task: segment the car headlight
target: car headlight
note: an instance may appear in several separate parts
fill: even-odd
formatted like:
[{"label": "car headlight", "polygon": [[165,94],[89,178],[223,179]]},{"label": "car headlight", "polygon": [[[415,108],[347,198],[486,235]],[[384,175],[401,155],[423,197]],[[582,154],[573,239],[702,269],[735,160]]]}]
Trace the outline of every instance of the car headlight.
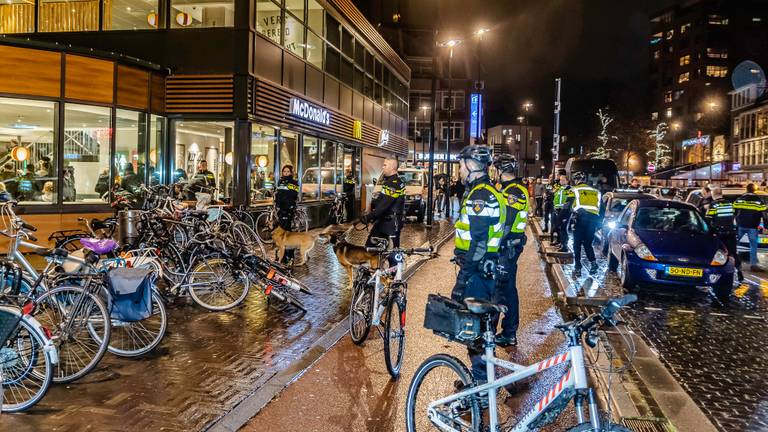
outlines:
[{"label": "car headlight", "polygon": [[610,221],[606,223],[606,227],[611,230],[616,228],[617,224],[616,225],[616,221]]},{"label": "car headlight", "polygon": [[653,255],[650,250],[647,246],[641,243],[642,244],[640,244],[634,248],[634,251],[641,259],[649,261],[658,261]]},{"label": "car headlight", "polygon": [[413,200],[421,200],[422,198],[423,197],[419,194],[415,194],[417,195],[412,195],[409,197]]},{"label": "car headlight", "polygon": [[715,254],[711,262],[711,265],[716,266],[720,266],[724,265],[727,261],[728,257],[727,251],[719,250],[715,253]]}]

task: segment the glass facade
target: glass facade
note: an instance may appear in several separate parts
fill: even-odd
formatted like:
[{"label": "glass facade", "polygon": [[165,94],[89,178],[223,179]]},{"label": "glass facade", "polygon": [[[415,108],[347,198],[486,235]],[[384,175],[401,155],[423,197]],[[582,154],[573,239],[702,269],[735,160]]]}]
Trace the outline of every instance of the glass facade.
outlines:
[{"label": "glass facade", "polygon": [[160,21],[158,0],[105,0],[103,4],[103,30],[144,30],[164,27],[164,21]]},{"label": "glass facade", "polygon": [[[205,170],[210,171],[215,178],[215,188],[214,197],[218,199],[229,199],[232,194],[233,134],[234,123],[230,122],[202,121],[177,121],[175,139],[175,170],[172,176],[174,181],[186,181]],[[193,200],[194,196],[192,192],[185,192],[185,199]]]},{"label": "glass facade", "polygon": [[232,27],[234,24],[234,0],[213,1],[197,0],[171,0],[170,8],[171,18],[171,28],[195,28],[218,27]]},{"label": "glass facade", "polygon": [[[99,203],[104,201],[100,198],[103,194],[99,180],[109,179],[111,137],[111,109],[107,107],[101,107],[67,103],[65,107],[64,119],[63,168],[63,173],[61,181],[62,199],[63,203]],[[116,182],[120,179],[115,178]]]}]

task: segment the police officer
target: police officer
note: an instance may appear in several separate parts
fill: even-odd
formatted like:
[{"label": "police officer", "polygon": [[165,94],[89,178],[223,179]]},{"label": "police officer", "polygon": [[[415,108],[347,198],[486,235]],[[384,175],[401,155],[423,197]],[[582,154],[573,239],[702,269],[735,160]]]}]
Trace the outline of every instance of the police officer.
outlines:
[{"label": "police officer", "polygon": [[553,204],[555,214],[554,219],[555,226],[554,230],[557,234],[558,240],[552,246],[559,246],[559,252],[568,252],[568,231],[571,211],[570,207],[566,206],[569,200],[573,198],[573,194],[566,175],[560,173],[558,185],[558,188],[554,195]]},{"label": "police officer", "polygon": [[765,204],[755,192],[756,188],[754,183],[747,184],[747,193],[741,196],[734,201],[735,218],[738,229],[737,234],[737,238],[741,238],[745,235],[748,237],[750,250],[750,270],[754,272],[761,272],[764,270],[758,265],[757,256],[758,228],[761,221],[767,221],[765,213],[768,209]]},{"label": "police officer", "polygon": [[213,188],[215,188],[216,179],[214,174],[208,170],[207,161],[203,159],[198,162],[197,170],[193,177],[189,181],[187,186],[185,189],[187,195],[187,199],[194,200],[195,199],[195,193],[211,193]]},{"label": "police officer", "polygon": [[737,251],[737,242],[735,219],[735,211],[733,205],[730,201],[723,198],[721,188],[715,187],[711,192],[713,201],[710,204],[705,216],[708,222],[712,227],[719,239],[723,242],[727,249],[730,256],[734,257],[739,283],[744,280],[743,274],[741,270],[741,263]]},{"label": "police officer", "polygon": [[394,247],[400,247],[400,232],[402,228],[405,202],[405,183],[398,174],[398,161],[393,157],[389,157],[384,160],[382,171],[382,177],[380,181],[381,193],[371,202],[372,210],[361,218],[364,223],[374,222],[366,243],[367,247],[375,246],[372,238],[392,238]]},{"label": "police officer", "polygon": [[[489,301],[494,298],[495,285],[493,280],[497,257],[500,247],[506,221],[506,208],[503,195],[492,186],[488,174],[488,167],[491,162],[491,152],[487,146],[471,145],[464,148],[459,154],[460,178],[467,188],[461,204],[459,218],[455,224],[455,259],[460,268],[452,294],[452,298],[457,301],[472,297]],[[474,380],[481,382],[487,381],[486,368],[481,358],[482,352],[470,347],[469,352]]]},{"label": "police officer", "polygon": [[597,264],[592,244],[599,219],[599,214],[600,192],[596,189],[585,182],[585,176],[583,172],[574,172],[573,177],[576,186],[571,189],[573,196],[566,205],[572,213],[572,217],[575,217],[574,236],[574,256],[575,260],[574,271],[577,273],[581,272],[581,251],[583,247],[591,264],[590,270],[591,274],[597,271]]},{"label": "police officer", "polygon": [[557,185],[553,176],[554,175],[550,175],[548,184],[544,187],[543,210],[544,227],[543,228],[544,232],[550,232],[550,227],[553,227],[554,224],[552,218],[554,193],[556,190]]},{"label": "police officer", "polygon": [[351,170],[347,170],[346,173],[343,185],[343,191],[345,195],[346,221],[351,221],[354,217],[354,212],[355,194],[356,184],[355,179]]},{"label": "police officer", "polygon": [[528,191],[516,177],[517,161],[513,156],[506,154],[500,154],[493,161],[498,174],[496,189],[502,193],[506,207],[505,237],[502,239],[496,283],[496,293],[501,303],[506,306],[508,310],[501,322],[501,333],[496,335],[496,344],[503,347],[517,345],[516,334],[519,323],[519,302],[516,284],[517,262],[523,250],[526,240],[525,228],[529,211],[529,198]]},{"label": "police officer", "polygon": [[299,187],[298,183],[293,177],[293,165],[287,164],[282,167],[280,180],[279,180],[275,196],[275,203],[277,207],[278,215],[278,223],[285,231],[292,231],[292,223],[294,216],[299,193]]}]

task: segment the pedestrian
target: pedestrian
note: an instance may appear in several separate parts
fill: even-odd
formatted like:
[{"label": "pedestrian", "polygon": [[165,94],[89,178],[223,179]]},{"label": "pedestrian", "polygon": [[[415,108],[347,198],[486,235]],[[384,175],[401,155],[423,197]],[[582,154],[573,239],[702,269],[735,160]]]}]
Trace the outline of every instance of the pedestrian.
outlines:
[{"label": "pedestrian", "polygon": [[142,182],[142,179],[134,173],[133,167],[130,163],[125,165],[120,185],[121,189],[133,195],[139,194]]},{"label": "pedestrian", "polygon": [[639,180],[636,178],[632,178],[629,185],[629,189],[638,190],[640,190],[641,186]]},{"label": "pedestrian", "polygon": [[298,183],[293,176],[293,165],[287,164],[281,168],[281,176],[277,188],[274,201],[277,209],[278,223],[285,231],[292,231],[292,224],[295,212],[299,194],[299,187]]},{"label": "pedestrian", "polygon": [[[452,192],[455,199],[455,205],[453,205],[454,202],[452,197],[452,201],[451,199],[452,212],[456,211],[456,212],[460,211],[460,208],[466,189],[462,181],[458,177],[454,177],[452,188]],[[457,210],[452,210],[455,208]]]},{"label": "pedestrian", "polygon": [[545,186],[542,182],[542,178],[537,178],[534,185],[535,207],[535,212],[536,216],[541,217],[543,216],[543,208],[544,210],[543,202],[544,198]]},{"label": "pedestrian", "polygon": [[109,190],[109,169],[104,169],[99,175],[94,190],[100,198],[104,197]]},{"label": "pedestrian", "polygon": [[570,220],[571,210],[570,206],[566,206],[569,200],[573,198],[573,193],[569,184],[569,180],[565,174],[560,174],[559,179],[558,189],[554,196],[553,206],[555,214],[553,231],[557,233],[557,241],[551,245],[559,248],[559,252],[568,252],[568,232]]},{"label": "pedestrian", "polygon": [[707,213],[713,200],[711,190],[708,186],[705,186],[700,189],[701,199],[696,206],[699,213],[704,217]]},{"label": "pedestrian", "polygon": [[196,194],[201,193],[212,194],[216,186],[216,179],[214,174],[208,170],[207,160],[203,159],[198,162],[198,163],[196,172],[189,181],[185,189],[188,201],[197,199]]},{"label": "pedestrian", "polygon": [[63,170],[62,185],[62,200],[65,202],[75,202],[77,198],[76,183],[75,179],[74,166],[65,166]]},{"label": "pedestrian", "polygon": [[438,178],[436,187],[437,191],[437,195],[435,205],[436,213],[440,216],[445,210],[446,216],[449,214],[447,201],[449,201],[449,197],[447,195],[447,183],[446,176],[440,175]]},{"label": "pedestrian", "polygon": [[735,212],[733,203],[728,200],[723,198],[722,190],[719,186],[712,189],[712,201],[705,218],[716,234],[726,247],[729,255],[734,258],[739,282],[744,280],[739,256],[737,252],[737,246],[738,242],[735,221]]},{"label": "pedestrian", "polygon": [[496,345],[504,347],[517,345],[516,333],[519,325],[519,300],[516,282],[517,268],[517,262],[526,243],[526,236],[525,231],[529,209],[529,197],[526,189],[516,177],[517,161],[513,156],[506,154],[500,154],[494,160],[494,166],[498,174],[496,189],[502,193],[506,207],[506,215],[505,234],[501,243],[496,283],[496,294],[500,301],[508,309],[501,322],[501,332],[495,336]]},{"label": "pedestrian", "polygon": [[585,174],[582,172],[575,172],[572,176],[576,185],[572,189],[573,196],[566,205],[572,212],[571,216],[575,218],[574,231],[574,272],[578,275],[581,271],[582,266],[581,259],[581,253],[583,248],[590,263],[590,273],[596,272],[598,268],[592,244],[599,219],[599,214],[600,192],[593,187],[585,183]]},{"label": "pedestrian", "polygon": [[754,183],[748,183],[745,194],[736,199],[733,206],[736,214],[735,219],[738,230],[737,235],[737,239],[741,239],[746,235],[748,239],[750,251],[750,270],[754,272],[761,272],[765,271],[758,265],[757,253],[758,235],[758,227],[761,221],[768,221],[765,214],[768,208],[761,198],[754,193],[756,188]]},{"label": "pedestrian", "polygon": [[391,239],[394,247],[400,247],[400,234],[403,222],[405,199],[405,184],[398,172],[398,160],[394,157],[386,157],[382,169],[382,179],[377,183],[381,185],[381,192],[371,203],[372,210],[361,218],[363,223],[374,222],[366,242],[366,247],[377,246],[373,238]]},{"label": "pedestrian", "polygon": [[550,227],[554,226],[553,219],[553,201],[555,189],[557,185],[552,174],[547,178],[549,180],[544,189],[543,208],[543,220],[544,224],[543,226],[544,232],[550,232]]},{"label": "pedestrian", "polygon": [[[488,174],[488,167],[491,162],[491,151],[487,146],[469,145],[461,150],[458,156],[460,176],[468,191],[463,199],[459,217],[455,225],[455,260],[460,268],[452,294],[453,299],[460,302],[467,298],[473,298],[490,301],[494,298],[495,284],[493,279],[499,250],[506,221],[506,208],[503,195],[492,186]],[[468,347],[474,381],[478,385],[487,382],[486,366],[482,359],[481,347]]]},{"label": "pedestrian", "polygon": [[347,169],[345,177],[343,186],[343,190],[345,197],[345,205],[346,215],[345,222],[351,222],[354,217],[355,191],[356,191],[356,182],[351,169]]}]

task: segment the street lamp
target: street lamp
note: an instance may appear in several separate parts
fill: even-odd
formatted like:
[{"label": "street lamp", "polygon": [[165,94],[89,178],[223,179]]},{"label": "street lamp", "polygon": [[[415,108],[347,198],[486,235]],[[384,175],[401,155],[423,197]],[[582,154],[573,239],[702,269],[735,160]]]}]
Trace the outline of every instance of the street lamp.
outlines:
[{"label": "street lamp", "polygon": [[533,105],[533,103],[529,101],[525,101],[527,102],[523,103],[523,109],[527,112],[528,112],[532,109]]},{"label": "street lamp", "polygon": [[[453,49],[462,43],[462,40],[458,39],[450,39],[440,44],[440,45],[449,49],[448,74],[448,99],[449,103],[448,110],[448,124],[446,150],[446,162],[447,188],[447,196],[450,196],[451,168],[451,159],[450,159],[452,135],[452,113],[453,109],[452,86],[452,67]],[[450,214],[449,210],[450,202],[449,200],[445,200],[446,206],[446,214]]]}]

